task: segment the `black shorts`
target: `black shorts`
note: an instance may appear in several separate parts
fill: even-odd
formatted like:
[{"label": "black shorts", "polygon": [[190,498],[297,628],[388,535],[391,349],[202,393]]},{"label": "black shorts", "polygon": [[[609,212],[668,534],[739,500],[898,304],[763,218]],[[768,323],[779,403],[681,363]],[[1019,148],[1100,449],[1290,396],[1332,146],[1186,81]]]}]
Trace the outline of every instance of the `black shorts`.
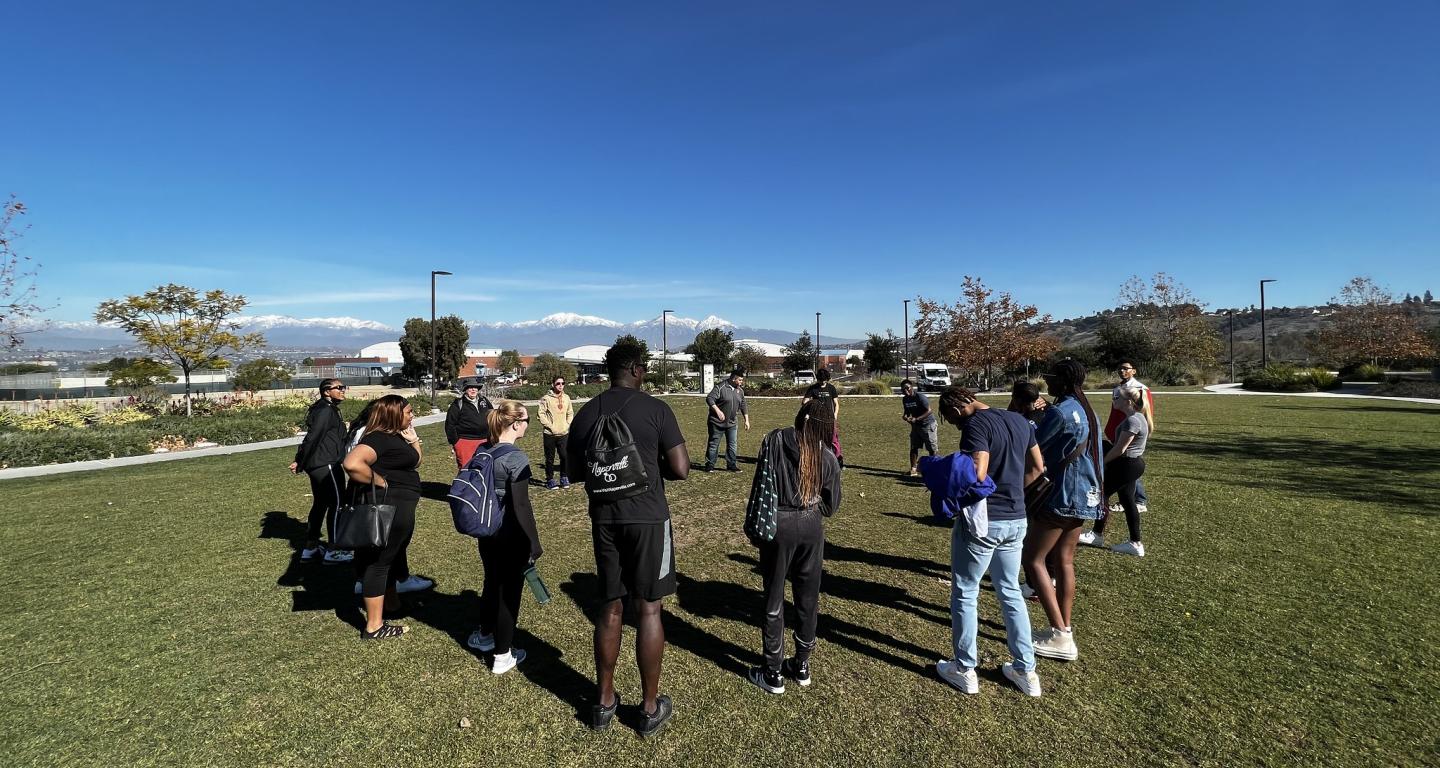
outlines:
[{"label": "black shorts", "polygon": [[674,594],[676,590],[675,558],[670,520],[659,523],[592,524],[592,533],[602,604],[625,596],[652,601]]}]

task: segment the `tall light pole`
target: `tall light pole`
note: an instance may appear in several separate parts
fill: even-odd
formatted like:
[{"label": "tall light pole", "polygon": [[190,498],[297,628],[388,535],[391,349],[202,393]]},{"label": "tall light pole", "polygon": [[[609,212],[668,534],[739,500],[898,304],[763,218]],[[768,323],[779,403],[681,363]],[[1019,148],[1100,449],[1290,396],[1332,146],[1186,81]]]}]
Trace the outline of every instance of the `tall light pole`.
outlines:
[{"label": "tall light pole", "polygon": [[820,335],[820,322],[821,312],[816,311],[816,331],[815,344],[816,362],[815,369],[818,374],[820,367],[821,354]]},{"label": "tall light pole", "polygon": [[1230,382],[1234,384],[1235,378],[1234,330],[1234,310],[1230,308],[1227,312],[1229,328],[1229,354]]},{"label": "tall light pole", "polygon": [[436,404],[437,352],[436,317],[436,276],[448,276],[453,274],[451,272],[440,270],[432,270],[430,274],[431,280],[431,334],[432,340],[430,360],[430,401],[433,411]]},{"label": "tall light pole", "polygon": [[902,375],[904,375],[904,366],[909,365],[909,354],[908,343],[909,333],[908,310],[909,299],[903,300],[904,308],[904,355],[902,361]]},{"label": "tall light pole", "polygon": [[675,311],[670,309],[662,310],[662,375],[667,383],[669,374],[668,367],[668,314]]},{"label": "tall light pole", "polygon": [[1265,284],[1278,281],[1275,279],[1262,279],[1259,281],[1260,293],[1260,309],[1261,331],[1262,355],[1262,369],[1268,366],[1268,359],[1266,341],[1265,300]]}]

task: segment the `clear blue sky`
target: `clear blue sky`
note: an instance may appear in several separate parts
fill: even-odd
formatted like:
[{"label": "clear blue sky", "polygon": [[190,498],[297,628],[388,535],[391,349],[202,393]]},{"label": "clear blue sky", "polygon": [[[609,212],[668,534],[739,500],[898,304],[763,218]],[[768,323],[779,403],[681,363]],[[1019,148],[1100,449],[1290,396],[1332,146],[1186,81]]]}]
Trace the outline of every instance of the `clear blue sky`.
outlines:
[{"label": "clear blue sky", "polygon": [[1269,292],[1273,305],[1324,302],[1353,274],[1369,274],[1398,293],[1440,289],[1440,2],[1107,3],[1090,1],[1053,4],[288,2],[11,2],[0,14],[4,31],[0,192],[15,192],[32,208],[24,251],[42,261],[41,285],[56,320],[85,320],[99,301],[169,281],[246,293],[259,313],[360,317],[394,324],[428,312],[428,270],[456,271],[442,285],[441,308],[474,320],[523,320],[565,310],[630,322],[673,308],[685,316],[719,315],[742,324],[801,330],[823,310],[827,336],[901,327],[901,298],[919,295],[953,301],[965,273],[1063,318],[1110,306],[1127,276],[1168,270],[1213,307],[1254,304],[1258,277],[1279,278]]}]

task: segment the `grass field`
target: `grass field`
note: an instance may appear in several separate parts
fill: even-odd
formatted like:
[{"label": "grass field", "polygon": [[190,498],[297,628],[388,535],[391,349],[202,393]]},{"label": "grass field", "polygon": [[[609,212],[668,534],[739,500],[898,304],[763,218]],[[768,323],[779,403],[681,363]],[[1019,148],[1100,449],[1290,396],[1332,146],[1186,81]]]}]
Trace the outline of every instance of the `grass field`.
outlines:
[{"label": "grass field", "polygon": [[[668,649],[662,689],[674,699],[677,716],[663,735],[643,742],[626,726],[594,735],[577,719],[593,698],[590,622],[593,562],[583,491],[534,494],[546,553],[540,567],[557,598],[542,608],[526,596],[518,644],[531,654],[516,672],[495,678],[462,641],[475,624],[481,570],[471,541],[454,533],[443,501],[422,501],[410,562],[438,587],[414,602],[405,639],[361,643],[350,569],[297,563],[309,485],[284,471],[290,455],[282,450],[0,484],[7,503],[0,525],[12,612],[0,627],[0,749],[5,765],[429,766],[452,765],[1436,765],[1440,731],[1440,626],[1435,559],[1440,550],[1440,408],[1373,401],[1162,395],[1146,481],[1152,498],[1143,560],[1082,548],[1076,613],[1077,663],[1039,662],[1045,697],[1027,700],[998,676],[1005,653],[998,609],[988,592],[981,601],[982,695],[963,697],[934,676],[933,663],[948,652],[948,530],[925,524],[926,500],[920,487],[898,477],[906,446],[898,399],[848,399],[842,414],[845,502],[831,523],[814,685],[775,698],[753,688],[739,673],[759,658],[760,581],[739,524],[751,473],[700,475],[670,486],[680,574],[679,594],[668,601]],[[428,427],[425,476],[437,489],[453,475],[439,427]],[[794,401],[756,401],[748,446],[793,414]],[[696,459],[704,450],[703,406],[693,398],[673,399]],[[616,686],[633,703],[639,688],[628,628]],[[539,466],[539,431],[524,443]],[[959,434],[942,426],[942,445],[954,448]]]}]

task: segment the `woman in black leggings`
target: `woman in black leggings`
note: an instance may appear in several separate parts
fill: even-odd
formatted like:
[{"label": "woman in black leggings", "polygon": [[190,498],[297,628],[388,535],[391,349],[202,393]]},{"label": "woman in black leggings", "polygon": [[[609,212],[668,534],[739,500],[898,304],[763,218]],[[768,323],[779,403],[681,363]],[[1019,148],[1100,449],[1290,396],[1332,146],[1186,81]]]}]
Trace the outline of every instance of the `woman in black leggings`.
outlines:
[{"label": "woman in black leggings", "polygon": [[[1149,424],[1144,412],[1143,389],[1124,389],[1124,395],[1129,401],[1134,413],[1126,418],[1117,429],[1115,442],[1107,448],[1105,456],[1104,492],[1106,501],[1116,493],[1123,508],[1129,532],[1129,541],[1111,547],[1112,551],[1143,557],[1145,552],[1141,539],[1141,526],[1137,498],[1137,482],[1144,473],[1146,464],[1143,455],[1148,444]],[[1109,515],[1096,521],[1088,541],[1083,535],[1081,542],[1093,546],[1103,546],[1103,535]]]},{"label": "woman in black leggings", "polygon": [[405,399],[397,395],[386,395],[373,402],[363,439],[344,459],[343,466],[352,481],[354,494],[368,494],[372,483],[381,501],[397,506],[386,547],[356,549],[354,561],[357,577],[361,580],[366,623],[360,634],[365,639],[385,639],[404,635],[410,628],[383,622],[384,607],[398,608],[394,562],[403,558],[414,531],[416,509],[422,491],[418,467],[422,459],[421,442],[413,427],[413,411]]},{"label": "woman in black leggings", "polygon": [[[801,408],[793,428],[776,429],[766,437],[772,446],[770,468],[774,478],[777,501],[777,529],[772,541],[758,541],[766,611],[762,628],[763,666],[750,668],[747,679],[768,693],[783,694],[785,677],[805,687],[811,683],[809,660],[817,641],[818,602],[824,558],[824,518],[832,515],[841,502],[840,466],[833,452],[834,411],[824,399],[812,399]],[[794,628],[795,655],[784,659],[785,584],[789,580],[799,625]],[[762,481],[757,471],[756,486]]]},{"label": "woman in black leggings", "polygon": [[512,647],[526,571],[542,554],[528,489],[531,472],[529,456],[515,446],[516,441],[526,434],[530,418],[527,410],[517,400],[500,400],[486,417],[491,443],[476,450],[492,453],[495,491],[504,509],[500,528],[491,536],[478,539],[479,554],[484,567],[484,584],[481,598],[480,625],[467,640],[467,646],[483,652],[493,652],[492,674],[504,674],[525,659],[525,651]]}]

